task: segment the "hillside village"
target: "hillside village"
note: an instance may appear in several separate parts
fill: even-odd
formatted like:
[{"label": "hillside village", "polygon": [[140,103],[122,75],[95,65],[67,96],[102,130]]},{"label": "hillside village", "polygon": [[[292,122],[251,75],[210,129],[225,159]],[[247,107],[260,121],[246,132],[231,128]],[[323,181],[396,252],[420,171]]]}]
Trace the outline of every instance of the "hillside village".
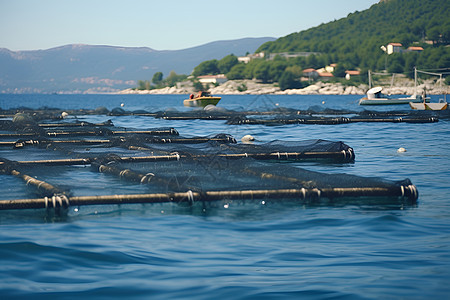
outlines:
[{"label": "hillside village", "polygon": [[[194,86],[194,80],[198,80],[202,85],[203,89],[208,90],[214,94],[281,94],[279,95],[287,94],[312,95],[316,94],[329,95],[364,95],[369,88],[369,83],[362,83],[356,84],[350,81],[356,77],[361,81],[361,70],[345,70],[345,80],[349,81],[349,84],[333,81],[338,63],[333,63],[317,69],[311,68],[303,69],[299,80],[307,83],[307,87],[296,89],[286,89],[282,90],[277,83],[262,83],[261,80],[255,79],[228,80],[225,74],[190,76],[188,81],[178,82],[175,86],[156,89],[129,89],[119,92],[122,94],[189,94],[197,92],[199,88]],[[386,94],[403,94],[410,95],[416,93],[421,93],[424,89],[430,94],[445,94],[450,93],[450,87],[436,80],[430,79],[424,81],[416,87],[414,87],[414,81],[406,78],[403,74],[393,74],[397,76],[397,82],[391,82],[384,87]],[[247,64],[254,60],[273,60],[277,57],[282,57],[287,59],[299,57],[307,57],[311,55],[318,55],[321,53],[311,52],[288,52],[272,54],[267,55],[263,52],[237,57],[237,60],[241,63]],[[419,46],[411,46],[405,49],[401,43],[393,42],[379,48],[388,55],[396,53],[402,53],[421,52],[425,49]]]},{"label": "hillside village", "polygon": [[[390,80],[380,79],[379,83],[373,82],[384,87],[386,93],[412,94],[416,92],[414,87],[415,69],[427,71],[427,74],[421,73],[417,83],[417,93],[426,88],[427,93],[448,93],[450,62],[450,26],[446,11],[450,4],[445,0],[393,0],[380,2],[363,11],[350,13],[347,17],[263,43],[254,53],[237,57],[231,54],[219,60],[212,60],[201,62],[183,82],[165,86],[156,84],[151,91],[135,91],[146,93],[188,92],[192,90],[209,89],[213,92],[228,93],[270,93],[355,94],[364,94],[369,87],[369,73],[382,75],[393,74]],[[445,75],[440,78],[438,73]]]},{"label": "hillside village", "polygon": [[172,51],[159,51],[149,48],[133,48],[96,45],[68,45],[40,51],[12,51],[0,48],[0,93],[189,93],[200,90],[209,90],[226,94],[263,93],[364,94],[369,86],[369,72],[396,74],[395,80],[384,80],[378,84],[388,88],[388,93],[413,94],[414,69],[446,73],[441,81],[432,76],[421,76],[418,85],[426,88],[428,93],[443,93],[450,83],[450,24],[447,11],[450,7],[448,0],[389,0],[376,3],[366,10],[349,14],[343,18],[308,29],[277,38],[247,38],[231,41],[218,41],[188,49]]}]

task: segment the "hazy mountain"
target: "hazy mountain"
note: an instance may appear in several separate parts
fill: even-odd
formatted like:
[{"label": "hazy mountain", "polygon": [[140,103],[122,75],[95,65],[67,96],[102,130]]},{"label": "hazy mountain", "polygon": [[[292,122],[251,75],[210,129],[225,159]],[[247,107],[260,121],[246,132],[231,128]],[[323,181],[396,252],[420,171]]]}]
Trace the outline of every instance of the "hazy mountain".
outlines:
[{"label": "hazy mountain", "polygon": [[168,50],[160,51],[149,48],[138,48],[107,46],[79,45],[68,45],[46,50],[26,51],[11,51],[0,47],[0,93],[41,93],[64,92],[109,92],[136,86],[138,80],[151,80],[154,73],[160,71],[166,76],[173,70],[178,74],[190,74],[195,66],[206,60],[220,59],[227,55],[232,54],[239,56],[245,55],[247,52],[252,53],[264,42],[276,40],[267,36],[264,38],[249,38],[225,41],[218,41],[191,48],[180,50]]}]

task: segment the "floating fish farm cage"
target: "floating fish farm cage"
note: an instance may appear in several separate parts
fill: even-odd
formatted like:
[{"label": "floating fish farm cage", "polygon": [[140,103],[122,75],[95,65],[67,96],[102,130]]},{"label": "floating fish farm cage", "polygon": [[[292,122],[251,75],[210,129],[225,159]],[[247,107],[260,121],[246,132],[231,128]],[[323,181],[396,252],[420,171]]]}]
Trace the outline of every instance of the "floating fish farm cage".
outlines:
[{"label": "floating fish farm cage", "polygon": [[[298,124],[338,124],[356,122],[438,122],[437,115],[420,115],[399,113],[359,112],[345,112],[328,110],[318,112],[283,109],[260,112],[235,112],[217,108],[184,112],[163,112],[127,111],[120,108],[110,111],[106,109],[66,111],[53,109],[33,110],[28,109],[0,110],[0,176],[8,187],[0,199],[0,210],[43,209],[64,213],[70,207],[99,205],[152,204],[158,203],[186,207],[212,208],[253,203],[266,206],[275,203],[288,203],[307,206],[361,204],[366,205],[415,205],[418,198],[418,190],[409,180],[395,181],[344,174],[327,174],[305,170],[300,163],[312,161],[337,164],[347,164],[355,162],[355,153],[351,147],[340,141],[312,140],[302,141],[277,141],[253,144],[237,142],[233,136],[223,133],[206,136],[186,136],[175,128],[152,128],[137,130],[116,126],[107,117],[134,115],[177,120],[203,119],[208,120],[223,120],[228,124],[260,124],[267,125]],[[105,119],[99,123],[82,122],[77,119],[65,119],[64,115],[97,115]]]}]

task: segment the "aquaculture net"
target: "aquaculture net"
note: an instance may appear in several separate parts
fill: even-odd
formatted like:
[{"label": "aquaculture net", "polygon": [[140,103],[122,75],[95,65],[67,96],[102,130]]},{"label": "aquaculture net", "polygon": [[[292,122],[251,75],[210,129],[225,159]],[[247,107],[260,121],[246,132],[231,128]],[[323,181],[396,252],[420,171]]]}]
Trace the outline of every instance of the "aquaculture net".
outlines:
[{"label": "aquaculture net", "polygon": [[[275,141],[267,143],[239,143],[231,135],[224,133],[206,136],[183,136],[174,128],[150,128],[146,130],[136,130],[114,126],[109,120],[99,123],[68,121],[61,117],[60,111],[32,112],[23,110],[10,115],[10,119],[0,120],[0,174],[16,192],[14,199],[6,198],[8,194],[1,196],[0,209],[55,209],[63,211],[70,206],[93,205],[111,205],[133,203],[167,203],[189,206],[219,206],[223,204],[255,202],[264,204],[290,202],[303,205],[388,204],[414,205],[419,197],[416,188],[408,179],[397,182],[344,174],[327,174],[310,171],[300,167],[302,162],[314,161],[320,163],[348,164],[355,161],[355,153],[351,147],[340,141],[313,140],[303,141]],[[80,178],[88,178],[85,183],[79,183]]]}]

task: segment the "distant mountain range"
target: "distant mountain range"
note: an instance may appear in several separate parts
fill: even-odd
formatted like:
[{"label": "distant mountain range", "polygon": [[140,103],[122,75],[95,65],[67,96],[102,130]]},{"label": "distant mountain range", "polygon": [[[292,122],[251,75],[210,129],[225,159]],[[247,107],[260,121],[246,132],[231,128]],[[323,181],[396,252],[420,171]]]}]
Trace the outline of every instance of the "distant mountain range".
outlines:
[{"label": "distant mountain range", "polygon": [[243,57],[246,53],[254,53],[256,49],[266,42],[275,40],[275,38],[266,37],[262,38],[247,38],[235,40],[218,41],[191,48],[180,50],[167,50],[161,51],[143,47],[138,48],[107,46],[81,45],[76,44],[63,46],[46,50],[24,51],[12,51],[0,47],[0,93],[93,93],[112,92],[137,86],[137,80],[151,80],[155,72],[162,72],[166,77],[172,70],[179,74],[190,74],[197,65],[204,61],[214,59],[220,59],[230,54]]}]

